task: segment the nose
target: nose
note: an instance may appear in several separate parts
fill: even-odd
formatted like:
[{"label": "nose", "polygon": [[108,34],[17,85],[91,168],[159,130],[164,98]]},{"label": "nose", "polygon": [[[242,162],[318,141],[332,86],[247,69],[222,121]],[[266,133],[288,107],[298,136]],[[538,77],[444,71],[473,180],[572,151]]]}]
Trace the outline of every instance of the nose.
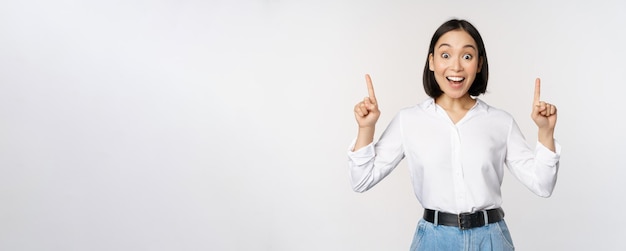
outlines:
[{"label": "nose", "polygon": [[451,69],[455,71],[462,71],[463,69],[463,67],[461,63],[461,59],[459,58],[453,58],[451,64]]}]

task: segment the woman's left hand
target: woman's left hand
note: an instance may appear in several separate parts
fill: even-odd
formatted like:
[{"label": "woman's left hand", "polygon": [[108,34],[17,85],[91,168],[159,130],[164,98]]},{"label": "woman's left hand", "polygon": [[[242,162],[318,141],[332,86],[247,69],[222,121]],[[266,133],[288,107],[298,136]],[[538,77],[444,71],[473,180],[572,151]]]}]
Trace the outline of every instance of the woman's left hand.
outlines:
[{"label": "woman's left hand", "polygon": [[555,127],[557,118],[557,109],[555,105],[545,102],[540,100],[540,78],[535,79],[535,86],[533,107],[531,115],[532,118],[538,127],[540,129],[553,131]]}]

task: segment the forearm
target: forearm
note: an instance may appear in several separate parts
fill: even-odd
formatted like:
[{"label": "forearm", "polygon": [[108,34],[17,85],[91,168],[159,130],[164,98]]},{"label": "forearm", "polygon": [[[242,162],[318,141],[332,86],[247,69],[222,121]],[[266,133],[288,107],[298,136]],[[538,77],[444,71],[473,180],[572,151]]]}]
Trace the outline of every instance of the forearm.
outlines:
[{"label": "forearm", "polygon": [[556,151],[554,139],[554,129],[541,129],[540,127],[538,134],[538,141],[551,151],[554,152]]},{"label": "forearm", "polygon": [[371,127],[359,127],[357,138],[355,145],[352,151],[356,151],[363,147],[368,145],[372,143],[375,131],[375,127],[373,126]]}]

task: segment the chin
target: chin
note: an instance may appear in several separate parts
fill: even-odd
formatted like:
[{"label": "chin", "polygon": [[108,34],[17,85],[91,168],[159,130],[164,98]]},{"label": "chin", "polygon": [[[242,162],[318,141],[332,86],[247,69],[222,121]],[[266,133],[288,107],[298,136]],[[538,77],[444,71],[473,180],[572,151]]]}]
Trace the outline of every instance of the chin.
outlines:
[{"label": "chin", "polygon": [[469,94],[466,92],[468,91],[452,91],[446,92],[444,91],[443,95],[444,95],[450,98],[455,99],[462,98]]}]

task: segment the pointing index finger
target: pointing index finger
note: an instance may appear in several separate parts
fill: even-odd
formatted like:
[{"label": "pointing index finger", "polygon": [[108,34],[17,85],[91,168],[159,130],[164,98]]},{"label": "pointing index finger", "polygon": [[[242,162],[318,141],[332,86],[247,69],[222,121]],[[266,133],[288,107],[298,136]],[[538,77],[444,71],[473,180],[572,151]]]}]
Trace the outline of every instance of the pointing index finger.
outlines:
[{"label": "pointing index finger", "polygon": [[534,103],[537,104],[540,100],[540,91],[541,83],[540,78],[536,78],[535,83],[534,99]]},{"label": "pointing index finger", "polygon": [[375,95],[373,86],[372,81],[369,74],[366,74],[365,77],[366,77],[366,81],[368,90],[369,97],[373,99],[375,99]]}]

